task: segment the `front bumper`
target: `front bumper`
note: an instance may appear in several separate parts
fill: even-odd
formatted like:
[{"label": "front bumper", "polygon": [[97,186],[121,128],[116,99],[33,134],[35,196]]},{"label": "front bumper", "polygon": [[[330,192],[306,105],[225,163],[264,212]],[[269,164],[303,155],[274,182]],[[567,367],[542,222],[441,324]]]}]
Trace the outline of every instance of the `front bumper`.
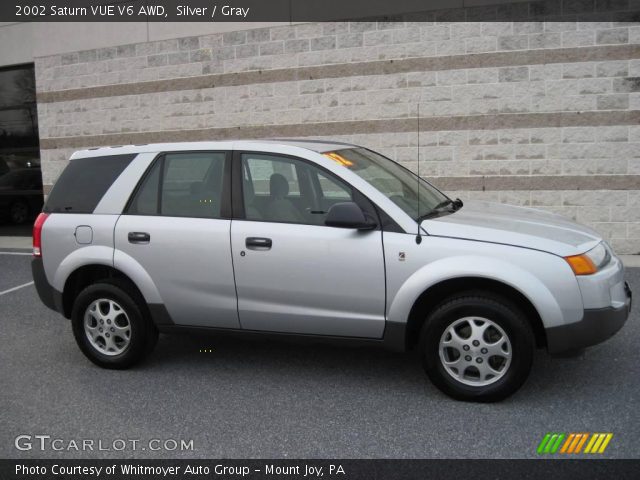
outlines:
[{"label": "front bumper", "polygon": [[596,309],[585,309],[583,317],[581,321],[565,325],[548,328],[546,331],[548,352],[553,353],[559,353],[591,346],[603,342],[611,337],[623,327],[630,313],[632,301],[632,295],[629,285],[625,282],[624,287],[626,298],[624,305],[618,308],[611,307]]}]

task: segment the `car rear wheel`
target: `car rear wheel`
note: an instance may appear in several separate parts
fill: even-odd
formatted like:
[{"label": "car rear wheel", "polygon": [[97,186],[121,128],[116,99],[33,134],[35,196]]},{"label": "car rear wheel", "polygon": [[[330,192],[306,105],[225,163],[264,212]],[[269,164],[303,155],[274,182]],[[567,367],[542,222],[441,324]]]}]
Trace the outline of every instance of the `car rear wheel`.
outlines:
[{"label": "car rear wheel", "polygon": [[22,224],[26,223],[29,219],[29,213],[30,215],[29,207],[27,203],[23,201],[17,201],[12,204],[9,210],[9,218],[13,224]]},{"label": "car rear wheel", "polygon": [[508,300],[488,292],[477,291],[458,294],[447,299],[434,309],[425,322],[421,335],[421,351],[424,367],[432,382],[442,391],[455,399],[486,402],[499,401],[511,395],[521,387],[530,372],[535,345],[533,332],[527,319],[520,309]]},{"label": "car rear wheel", "polygon": [[118,281],[106,281],[89,286],[80,292],[74,304],[72,315],[72,324],[75,339],[82,352],[94,363],[104,368],[117,369],[129,368],[139,362],[151,351],[157,342],[158,332],[150,319],[142,299],[128,293],[131,289]]}]

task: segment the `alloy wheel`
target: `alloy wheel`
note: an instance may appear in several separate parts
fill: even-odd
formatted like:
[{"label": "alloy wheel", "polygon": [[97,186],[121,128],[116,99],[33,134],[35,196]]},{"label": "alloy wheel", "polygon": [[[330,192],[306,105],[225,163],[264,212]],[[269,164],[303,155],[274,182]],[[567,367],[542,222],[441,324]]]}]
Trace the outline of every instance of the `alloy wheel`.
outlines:
[{"label": "alloy wheel", "polygon": [[111,356],[118,355],[124,352],[130,344],[131,336],[131,324],[127,315],[123,308],[116,302],[110,299],[101,298],[94,301],[87,307],[84,317],[84,329],[86,336],[90,343],[96,350],[105,355]]},{"label": "alloy wheel", "polygon": [[453,322],[445,330],[441,337],[439,345],[439,354],[442,365],[447,373],[456,380],[466,385],[480,387],[494,383],[503,377],[508,370],[512,359],[512,349],[510,339],[503,329],[495,322],[486,318],[473,316],[461,318]]}]

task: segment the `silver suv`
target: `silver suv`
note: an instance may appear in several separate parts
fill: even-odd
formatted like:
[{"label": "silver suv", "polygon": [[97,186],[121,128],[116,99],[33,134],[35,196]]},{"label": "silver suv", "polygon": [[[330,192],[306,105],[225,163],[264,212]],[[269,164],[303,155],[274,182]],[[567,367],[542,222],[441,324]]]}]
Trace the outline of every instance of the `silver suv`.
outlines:
[{"label": "silver suv", "polygon": [[555,214],[524,208],[453,200],[400,165],[371,150],[354,145],[326,141],[266,140],[162,144],[92,149],[75,153],[54,187],[34,227],[33,273],[39,296],[45,304],[71,320],[78,347],[94,363],[105,368],[127,368],[146,357],[155,346],[159,332],[243,332],[247,334],[295,335],[300,339],[376,345],[399,351],[417,348],[431,381],[454,399],[497,401],[515,392],[527,378],[536,346],[554,353],[578,349],[606,340],[621,328],[629,315],[631,297],[621,262],[597,233]]}]

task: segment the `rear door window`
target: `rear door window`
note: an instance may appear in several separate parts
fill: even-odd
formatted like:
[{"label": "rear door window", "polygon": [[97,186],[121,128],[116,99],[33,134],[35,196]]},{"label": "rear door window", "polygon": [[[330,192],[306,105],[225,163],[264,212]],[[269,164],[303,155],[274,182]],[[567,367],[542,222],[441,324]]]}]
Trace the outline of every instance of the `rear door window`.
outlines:
[{"label": "rear door window", "polygon": [[221,207],[223,195],[224,171],[226,156],[226,152],[186,152],[182,153],[168,153],[156,160],[132,199],[126,213],[136,215],[158,215],[174,217],[221,218]]}]

